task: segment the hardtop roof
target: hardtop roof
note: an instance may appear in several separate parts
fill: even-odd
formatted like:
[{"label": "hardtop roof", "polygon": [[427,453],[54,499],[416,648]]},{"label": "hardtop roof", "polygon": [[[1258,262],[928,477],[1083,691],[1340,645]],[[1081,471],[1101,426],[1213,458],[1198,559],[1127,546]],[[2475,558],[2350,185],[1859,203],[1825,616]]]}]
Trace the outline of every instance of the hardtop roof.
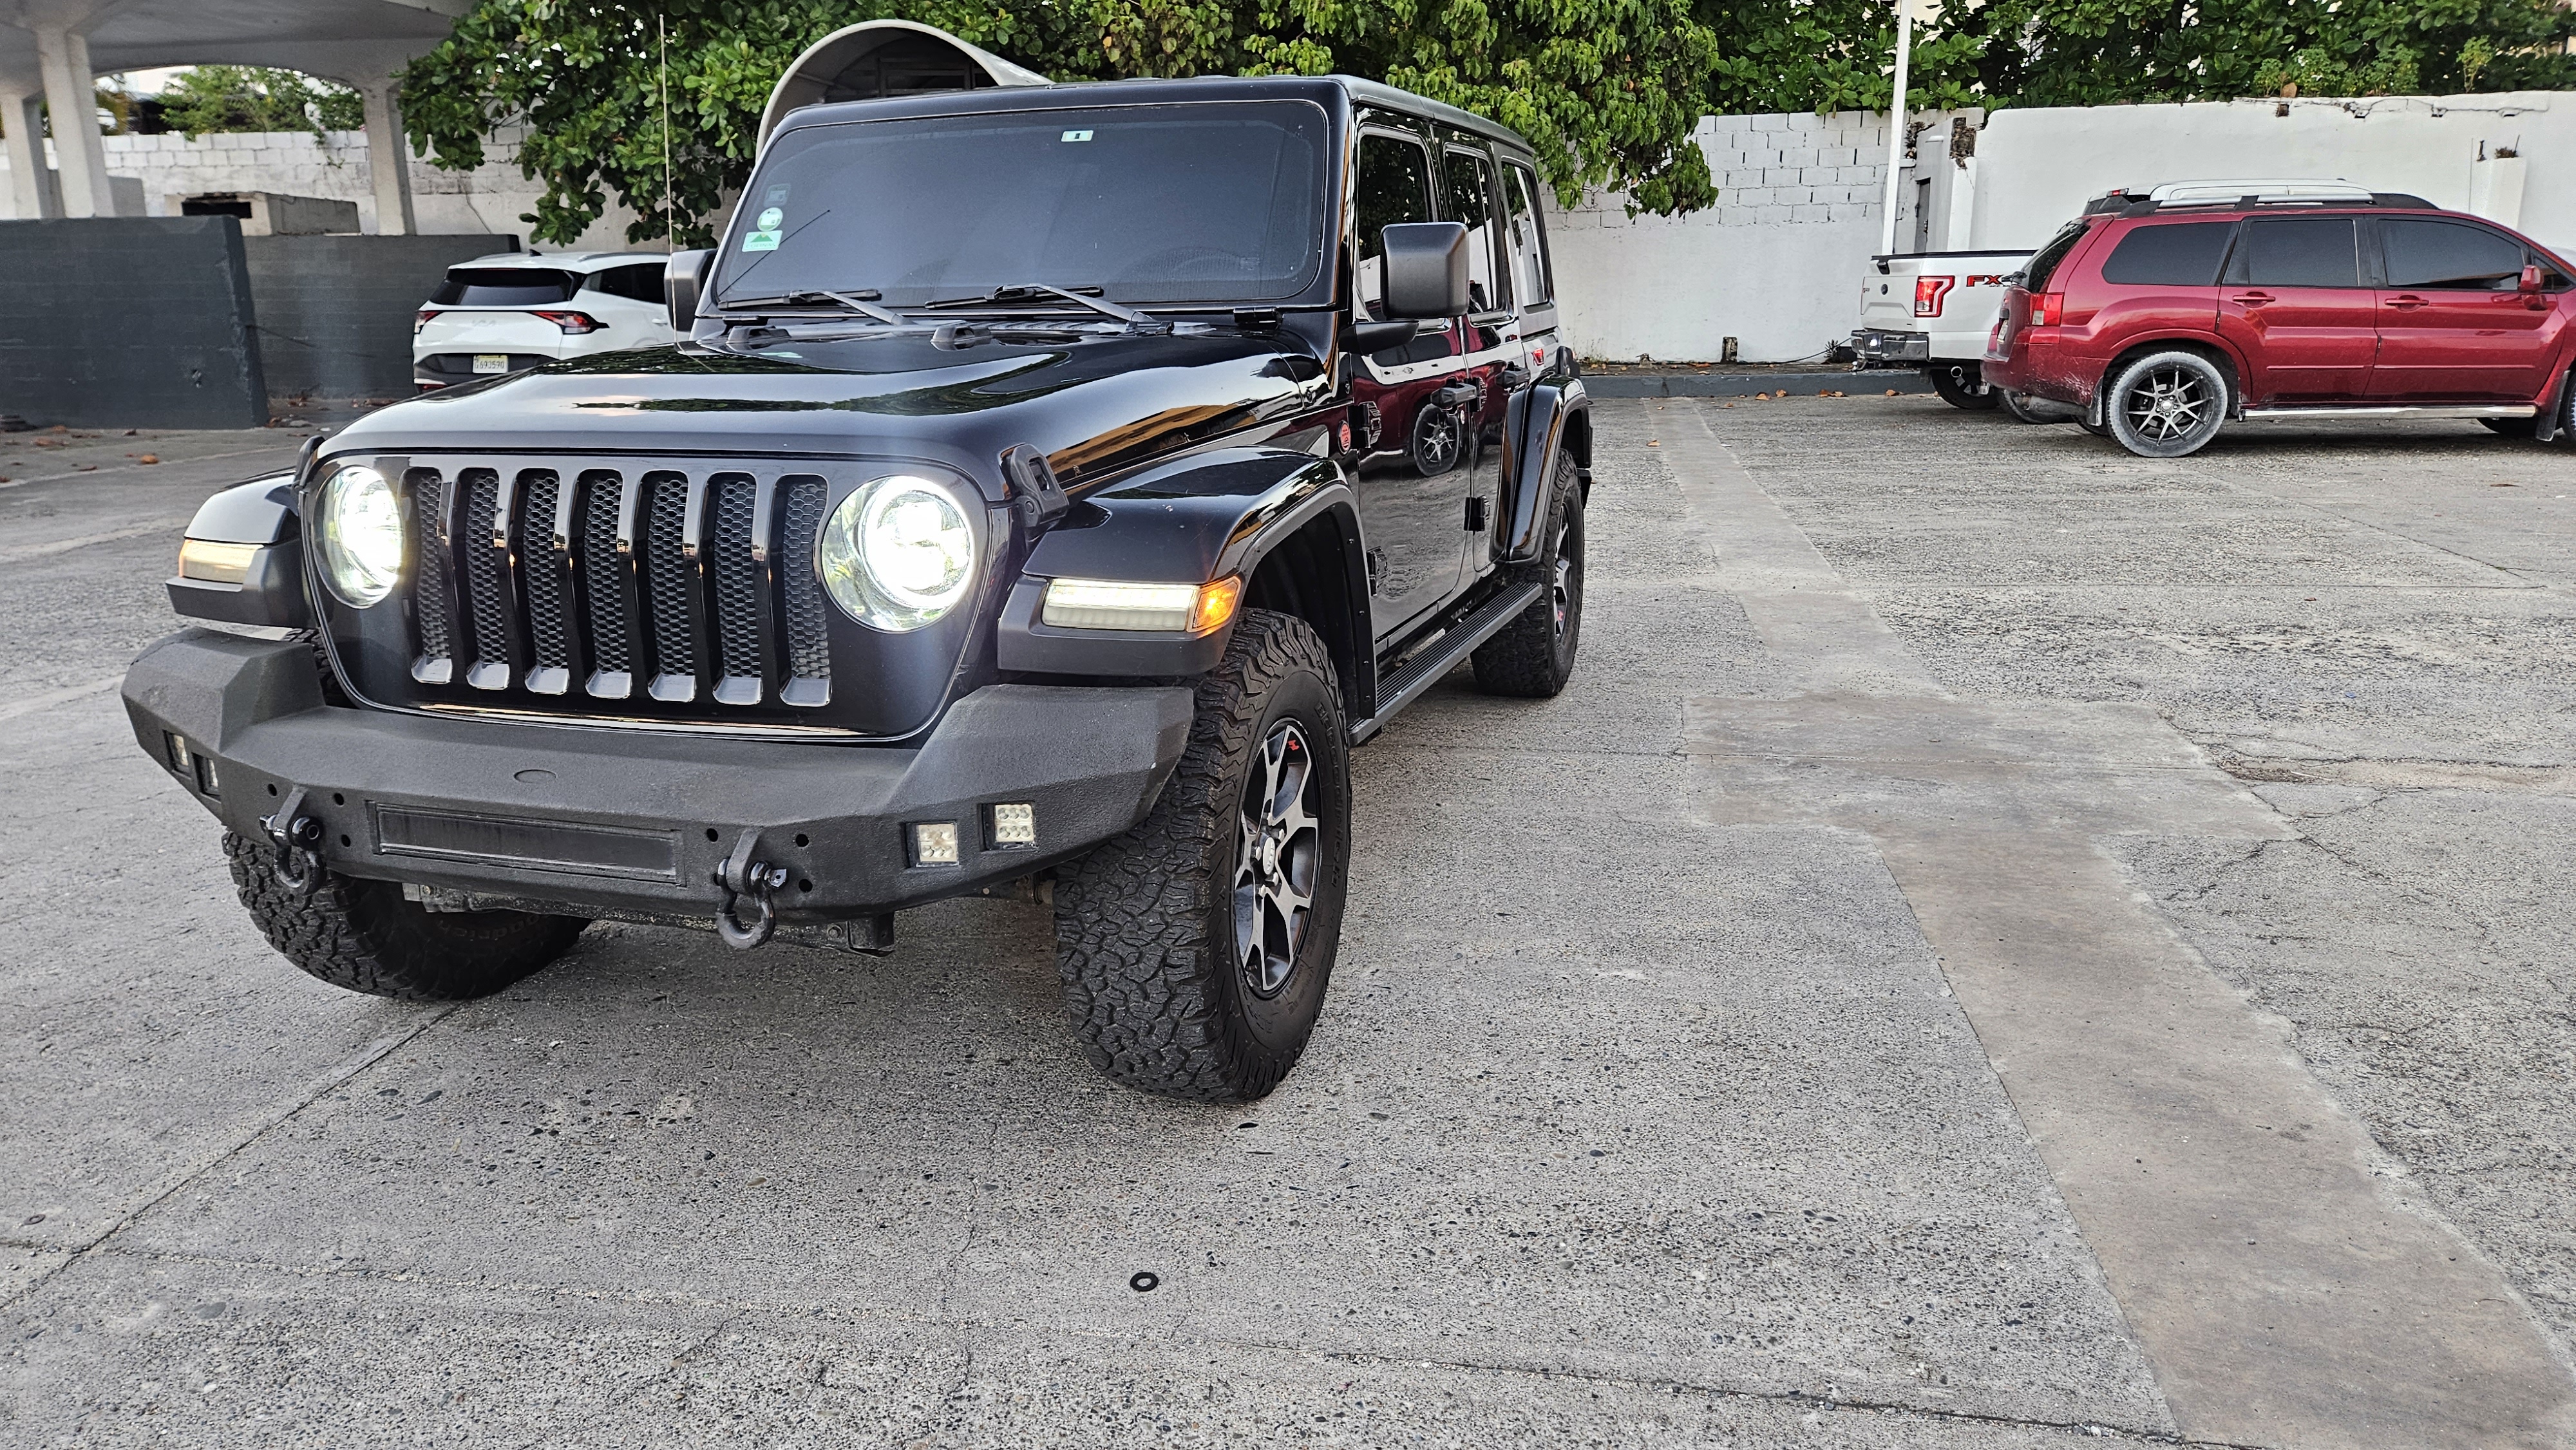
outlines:
[{"label": "hardtop roof", "polygon": [[1182,101],[1300,99],[1325,105],[1328,111],[1339,111],[1332,101],[1346,97],[1351,103],[1394,110],[1468,131],[1535,157],[1530,143],[1509,128],[1459,108],[1360,77],[1333,75],[1318,77],[1210,77],[1064,82],[1043,86],[996,87],[824,104],[798,109],[782,120],[771,139],[801,127],[859,121]]}]

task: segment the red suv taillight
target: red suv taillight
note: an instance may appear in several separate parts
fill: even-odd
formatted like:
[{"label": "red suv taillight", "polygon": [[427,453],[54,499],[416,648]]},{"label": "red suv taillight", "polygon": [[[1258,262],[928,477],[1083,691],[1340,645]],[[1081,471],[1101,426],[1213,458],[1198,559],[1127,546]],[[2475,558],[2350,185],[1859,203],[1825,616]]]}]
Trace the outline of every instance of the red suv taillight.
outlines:
[{"label": "red suv taillight", "polygon": [[2032,326],[2056,326],[2060,322],[2063,303],[2063,294],[2053,292],[2032,297],[2029,319]]},{"label": "red suv taillight", "polygon": [[418,312],[415,328],[415,336],[425,327],[426,323],[439,315],[438,309],[423,309]]},{"label": "red suv taillight", "polygon": [[556,324],[563,333],[570,335],[583,335],[605,329],[607,325],[596,320],[585,313],[574,311],[553,311],[537,310],[532,314]]},{"label": "red suv taillight", "polygon": [[1917,278],[1912,314],[1917,317],[1937,317],[1941,315],[1944,298],[1955,284],[1955,278],[1948,276],[1922,276]]}]

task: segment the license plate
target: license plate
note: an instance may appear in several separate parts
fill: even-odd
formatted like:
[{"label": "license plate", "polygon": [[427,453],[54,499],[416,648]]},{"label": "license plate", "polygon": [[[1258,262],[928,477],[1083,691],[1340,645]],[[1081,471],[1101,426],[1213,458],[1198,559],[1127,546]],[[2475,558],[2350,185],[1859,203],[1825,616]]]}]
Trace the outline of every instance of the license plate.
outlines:
[{"label": "license plate", "polygon": [[508,372],[508,355],[478,354],[473,356],[472,371],[478,374],[494,374]]}]

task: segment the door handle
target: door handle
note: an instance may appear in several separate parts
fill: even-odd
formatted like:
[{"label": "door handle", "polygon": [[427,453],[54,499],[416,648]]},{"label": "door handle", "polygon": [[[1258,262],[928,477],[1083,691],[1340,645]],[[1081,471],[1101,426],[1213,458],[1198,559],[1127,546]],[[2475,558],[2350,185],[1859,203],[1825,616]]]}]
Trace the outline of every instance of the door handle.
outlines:
[{"label": "door handle", "polygon": [[2236,303],[2247,306],[2259,306],[2276,299],[2271,294],[2258,291],[2251,291],[2235,295],[2230,300]]},{"label": "door handle", "polygon": [[2386,306],[2400,310],[2412,310],[2429,305],[2429,300],[2412,294],[2403,294],[2387,300]]}]

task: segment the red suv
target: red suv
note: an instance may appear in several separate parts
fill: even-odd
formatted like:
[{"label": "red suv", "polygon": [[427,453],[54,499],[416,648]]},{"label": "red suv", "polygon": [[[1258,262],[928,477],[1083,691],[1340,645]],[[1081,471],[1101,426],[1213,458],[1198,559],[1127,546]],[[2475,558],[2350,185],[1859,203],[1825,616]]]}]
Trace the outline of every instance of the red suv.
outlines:
[{"label": "red suv", "polygon": [[2180,457],[2204,447],[2227,419],[2381,416],[2476,418],[2499,433],[2545,440],[2576,430],[2567,379],[2576,340],[2576,269],[2506,227],[2409,197],[2329,182],[2199,182],[2104,195],[2037,252],[2011,288],[1988,344],[1984,378],[2007,392],[2076,406],[2086,426],[2145,456]]}]

